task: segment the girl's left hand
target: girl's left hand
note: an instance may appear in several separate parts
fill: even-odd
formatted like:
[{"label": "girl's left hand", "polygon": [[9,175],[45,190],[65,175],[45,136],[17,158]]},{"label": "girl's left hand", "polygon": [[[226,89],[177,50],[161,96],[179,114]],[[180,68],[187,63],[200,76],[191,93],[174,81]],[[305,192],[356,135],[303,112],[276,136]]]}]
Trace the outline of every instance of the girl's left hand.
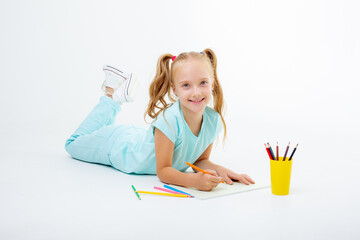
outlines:
[{"label": "girl's left hand", "polygon": [[232,185],[233,183],[232,179],[236,181],[239,181],[247,185],[256,183],[246,174],[239,174],[232,171],[228,169],[222,167],[221,169],[217,169],[218,175],[228,184]]}]

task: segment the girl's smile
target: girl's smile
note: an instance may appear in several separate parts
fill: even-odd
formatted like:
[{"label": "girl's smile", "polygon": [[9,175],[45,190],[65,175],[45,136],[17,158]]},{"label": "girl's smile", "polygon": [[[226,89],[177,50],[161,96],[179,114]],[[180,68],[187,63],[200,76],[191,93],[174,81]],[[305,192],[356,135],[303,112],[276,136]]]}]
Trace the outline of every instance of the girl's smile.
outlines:
[{"label": "girl's smile", "polygon": [[205,98],[203,98],[199,100],[188,100],[194,104],[199,104],[203,103]]}]

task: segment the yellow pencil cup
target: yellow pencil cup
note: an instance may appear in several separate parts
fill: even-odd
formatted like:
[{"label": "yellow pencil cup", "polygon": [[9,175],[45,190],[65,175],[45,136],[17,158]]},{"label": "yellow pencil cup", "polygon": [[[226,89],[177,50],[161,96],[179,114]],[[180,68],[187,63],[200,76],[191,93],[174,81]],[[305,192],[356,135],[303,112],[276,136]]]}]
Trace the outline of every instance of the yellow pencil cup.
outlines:
[{"label": "yellow pencil cup", "polygon": [[271,178],[271,185],[272,193],[275,195],[288,195],[289,193],[292,164],[293,158],[290,162],[288,157],[283,162],[283,157],[279,157],[279,160],[270,160]]}]

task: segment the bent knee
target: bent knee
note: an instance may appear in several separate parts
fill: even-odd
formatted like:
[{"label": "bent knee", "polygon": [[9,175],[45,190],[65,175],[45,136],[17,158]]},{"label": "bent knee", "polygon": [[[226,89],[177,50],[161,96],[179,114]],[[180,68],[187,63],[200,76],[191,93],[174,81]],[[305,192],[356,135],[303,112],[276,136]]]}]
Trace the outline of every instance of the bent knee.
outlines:
[{"label": "bent knee", "polygon": [[71,155],[72,155],[71,152],[71,143],[73,143],[76,138],[75,139],[72,135],[70,138],[66,140],[65,145],[65,150]]}]

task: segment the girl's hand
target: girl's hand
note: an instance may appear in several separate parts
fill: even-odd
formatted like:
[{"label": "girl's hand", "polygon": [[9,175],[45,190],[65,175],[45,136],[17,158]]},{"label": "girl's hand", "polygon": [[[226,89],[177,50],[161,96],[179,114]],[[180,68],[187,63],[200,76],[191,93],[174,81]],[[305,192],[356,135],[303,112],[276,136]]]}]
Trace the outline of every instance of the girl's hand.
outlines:
[{"label": "girl's hand", "polygon": [[195,187],[200,190],[207,191],[209,191],[216,187],[222,180],[222,178],[217,175],[216,171],[210,170],[205,170],[208,172],[214,175],[207,174],[201,173],[203,172],[198,172],[195,174],[196,178],[196,183]]},{"label": "girl's hand", "polygon": [[239,174],[232,171],[223,167],[222,166],[219,170],[218,168],[218,173],[223,180],[228,184],[232,185],[233,183],[232,179],[243,183],[247,185],[256,183],[246,174]]}]

